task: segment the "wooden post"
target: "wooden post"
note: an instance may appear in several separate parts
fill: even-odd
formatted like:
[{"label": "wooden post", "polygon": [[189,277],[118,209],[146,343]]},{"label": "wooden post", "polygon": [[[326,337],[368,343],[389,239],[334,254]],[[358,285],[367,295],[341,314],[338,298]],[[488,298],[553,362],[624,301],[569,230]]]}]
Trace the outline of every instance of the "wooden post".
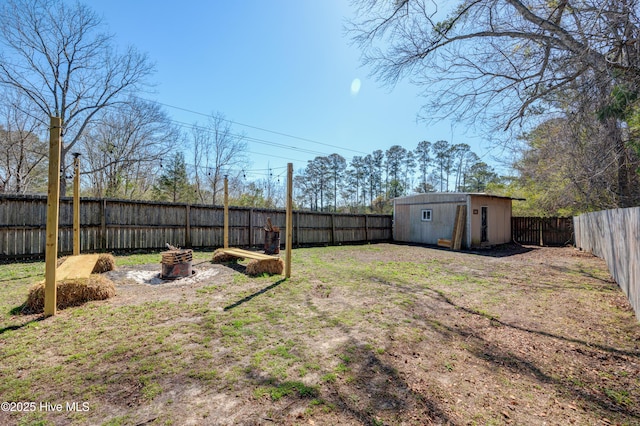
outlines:
[{"label": "wooden post", "polygon": [[296,246],[296,247],[300,248],[300,212],[298,211],[295,216],[296,240],[295,238]]},{"label": "wooden post", "polygon": [[101,201],[101,213],[100,248],[105,251],[107,247],[107,224],[106,220],[107,206],[107,202],[106,198]]},{"label": "wooden post", "polygon": [[291,278],[292,244],[293,240],[292,235],[293,228],[292,205],[292,193],[293,167],[293,163],[288,163],[287,170],[287,188],[286,211],[286,236],[285,238],[286,242],[285,249],[286,253],[285,266],[285,278]]},{"label": "wooden post", "polygon": [[249,209],[248,218],[248,247],[253,248],[254,244],[253,231],[252,233],[253,225],[252,227],[253,219],[253,209]]},{"label": "wooden post", "polygon": [[368,215],[366,214],[364,215],[365,229],[365,242],[369,243],[369,232],[368,228],[369,226],[368,219]]},{"label": "wooden post", "polygon": [[74,234],[73,241],[73,255],[80,255],[80,189],[79,166],[79,153],[74,153],[74,180],[73,203],[73,230]]},{"label": "wooden post", "polygon": [[191,237],[190,215],[190,205],[186,205],[185,210],[185,247],[191,248],[190,247],[192,246]]},{"label": "wooden post", "polygon": [[336,239],[335,217],[335,213],[332,213],[330,217],[331,217],[331,245],[336,245],[335,241]]},{"label": "wooden post", "polygon": [[226,175],[224,178],[224,213],[223,246],[225,249],[229,248],[229,224],[228,201],[228,179]]},{"label": "wooden post", "polygon": [[60,172],[61,136],[61,118],[51,116],[50,121],[50,134],[49,155],[48,178],[47,214],[46,233],[45,272],[45,283],[44,312],[45,316],[52,316],[56,314],[57,301],[56,276],[58,241],[59,209]]}]

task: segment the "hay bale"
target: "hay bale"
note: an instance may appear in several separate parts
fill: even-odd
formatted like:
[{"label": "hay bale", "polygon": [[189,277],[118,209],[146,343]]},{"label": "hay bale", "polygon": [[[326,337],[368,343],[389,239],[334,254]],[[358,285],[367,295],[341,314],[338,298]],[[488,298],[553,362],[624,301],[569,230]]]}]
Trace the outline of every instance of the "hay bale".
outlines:
[{"label": "hay bale", "polygon": [[[113,282],[104,276],[97,274],[93,274],[87,279],[76,279],[64,280],[57,283],[57,295],[56,300],[58,309],[64,309],[68,307],[77,306],[93,300],[103,300],[115,296],[116,292]],[[41,282],[32,286],[30,290],[24,308],[25,312],[34,313],[42,312],[44,308],[45,283]]]},{"label": "hay bale", "polygon": [[252,260],[247,264],[246,269],[246,273],[249,275],[256,276],[264,274],[274,275],[277,274],[282,274],[284,269],[284,263],[282,259],[278,258],[277,259],[259,260]]},{"label": "hay bale", "polygon": [[213,252],[212,262],[215,263],[234,263],[239,261],[240,260],[244,260],[243,258],[239,258],[237,257],[223,252],[223,249],[218,249]]},{"label": "hay bale", "polygon": [[115,269],[115,260],[114,256],[108,253],[100,254],[95,266],[91,274],[98,274],[107,272]]}]

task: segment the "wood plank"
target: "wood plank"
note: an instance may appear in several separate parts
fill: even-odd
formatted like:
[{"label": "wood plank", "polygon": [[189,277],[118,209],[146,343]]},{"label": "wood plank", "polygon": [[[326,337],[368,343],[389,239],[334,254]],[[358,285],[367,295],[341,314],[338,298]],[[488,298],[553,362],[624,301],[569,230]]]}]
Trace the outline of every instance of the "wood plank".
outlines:
[{"label": "wood plank", "polygon": [[454,232],[452,238],[452,249],[458,251],[461,249],[462,239],[464,232],[466,217],[466,206],[459,205],[457,208],[456,217],[456,221],[454,227]]},{"label": "wood plank", "polygon": [[68,258],[57,268],[56,281],[61,281],[67,279],[84,278],[88,278],[93,270],[99,258],[99,254],[89,254],[85,255],[72,256]]},{"label": "wood plank", "polygon": [[437,245],[442,247],[451,248],[451,240],[445,239],[438,239],[438,241]]},{"label": "wood plank", "polygon": [[246,258],[260,260],[266,260],[277,259],[280,258],[276,256],[264,255],[266,254],[234,248],[228,248],[221,251],[227,254],[241,258]]}]

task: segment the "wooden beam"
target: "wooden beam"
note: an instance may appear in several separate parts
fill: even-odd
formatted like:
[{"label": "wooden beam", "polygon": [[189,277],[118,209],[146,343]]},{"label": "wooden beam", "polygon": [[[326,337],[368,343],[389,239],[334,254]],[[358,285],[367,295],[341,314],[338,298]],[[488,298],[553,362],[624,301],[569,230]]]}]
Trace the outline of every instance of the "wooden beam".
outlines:
[{"label": "wooden beam", "polygon": [[465,227],[466,219],[466,205],[458,205],[457,208],[455,221],[454,230],[452,237],[452,249],[458,251],[461,249],[462,239]]},{"label": "wooden beam", "polygon": [[61,281],[66,279],[89,278],[99,258],[99,254],[87,254],[83,255],[73,256],[67,258],[57,269],[57,281]]},{"label": "wooden beam", "polygon": [[74,154],[74,180],[73,203],[73,255],[80,255],[80,196],[79,161],[79,154]]},{"label": "wooden beam", "polygon": [[285,249],[286,253],[285,264],[285,278],[291,278],[292,246],[293,239],[292,236],[293,227],[292,204],[292,192],[293,188],[292,184],[293,178],[293,164],[288,162],[287,171],[287,188],[286,211],[286,224]]},{"label": "wooden beam", "polygon": [[248,213],[248,247],[252,248],[254,246],[253,229],[253,209],[250,209]]},{"label": "wooden beam", "polygon": [[226,248],[226,249],[219,250],[224,253],[235,257],[242,258],[254,259],[259,260],[269,260],[280,259],[276,256],[267,255],[262,253],[235,248]]},{"label": "wooden beam", "polygon": [[451,240],[447,239],[438,239],[437,245],[441,247],[451,248]]},{"label": "wooden beam", "polygon": [[185,247],[192,247],[191,236],[190,212],[190,205],[185,206]]},{"label": "wooden beam", "polygon": [[332,213],[330,217],[331,221],[331,245],[336,245],[336,236],[335,217],[335,213]]},{"label": "wooden beam", "polygon": [[295,216],[296,220],[295,219],[296,227],[296,237],[295,239],[296,243],[296,247],[300,248],[300,213],[301,212],[297,211]]},{"label": "wooden beam", "polygon": [[229,205],[228,196],[228,179],[226,175],[224,178],[224,213],[223,246],[225,249],[229,248],[229,208],[228,210]]},{"label": "wooden beam", "polygon": [[106,198],[101,201],[101,216],[100,239],[100,248],[105,251],[107,247],[107,224],[106,220],[107,206],[107,202]]},{"label": "wooden beam", "polygon": [[365,242],[369,242],[369,230],[368,215],[366,214],[364,215],[365,229]]},{"label": "wooden beam", "polygon": [[47,214],[46,233],[45,274],[45,285],[44,312],[45,316],[52,316],[56,314],[57,300],[56,274],[58,243],[59,207],[60,175],[61,133],[61,118],[51,116],[50,121],[50,132],[49,155],[48,178]]}]

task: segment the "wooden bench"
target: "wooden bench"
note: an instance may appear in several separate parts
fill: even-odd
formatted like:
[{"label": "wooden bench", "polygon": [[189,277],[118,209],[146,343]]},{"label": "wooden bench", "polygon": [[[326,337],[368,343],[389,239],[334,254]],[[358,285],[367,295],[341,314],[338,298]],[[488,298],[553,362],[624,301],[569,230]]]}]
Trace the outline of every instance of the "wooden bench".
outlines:
[{"label": "wooden bench", "polygon": [[99,254],[88,254],[84,255],[69,256],[56,270],[56,281],[61,281],[66,279],[89,278],[99,258]]},{"label": "wooden bench", "polygon": [[267,255],[262,253],[240,249],[234,248],[228,248],[226,249],[222,249],[223,254],[224,253],[235,257],[242,258],[255,259],[260,261],[263,260],[274,260],[280,258],[276,256]]}]

